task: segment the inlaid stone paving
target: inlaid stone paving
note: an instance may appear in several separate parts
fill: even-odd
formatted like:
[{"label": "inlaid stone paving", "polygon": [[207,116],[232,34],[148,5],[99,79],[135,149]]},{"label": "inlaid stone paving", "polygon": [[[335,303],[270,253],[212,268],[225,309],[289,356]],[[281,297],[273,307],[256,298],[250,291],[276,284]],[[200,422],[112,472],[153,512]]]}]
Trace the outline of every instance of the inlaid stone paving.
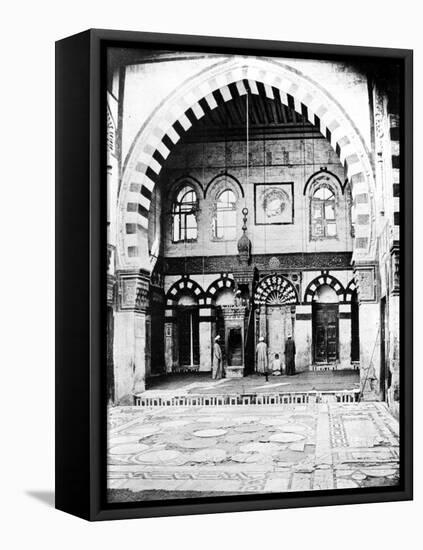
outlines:
[{"label": "inlaid stone paving", "polygon": [[358,488],[362,487],[397,485],[399,473],[399,449],[398,424],[383,403],[329,403],[325,404],[311,404],[227,407],[166,407],[162,408],[116,407],[109,410],[108,473],[109,500],[113,501],[237,494]]}]

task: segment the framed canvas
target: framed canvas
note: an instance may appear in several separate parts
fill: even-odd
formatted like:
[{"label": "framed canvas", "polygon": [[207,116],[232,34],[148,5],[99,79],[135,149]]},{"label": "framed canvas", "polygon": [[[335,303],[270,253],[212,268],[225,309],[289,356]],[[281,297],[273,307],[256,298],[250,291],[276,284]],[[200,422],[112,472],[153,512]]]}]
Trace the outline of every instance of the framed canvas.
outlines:
[{"label": "framed canvas", "polygon": [[406,500],[412,496],[412,51],[405,50],[97,30],[89,30],[56,43],[56,508],[89,520],[96,520]]}]

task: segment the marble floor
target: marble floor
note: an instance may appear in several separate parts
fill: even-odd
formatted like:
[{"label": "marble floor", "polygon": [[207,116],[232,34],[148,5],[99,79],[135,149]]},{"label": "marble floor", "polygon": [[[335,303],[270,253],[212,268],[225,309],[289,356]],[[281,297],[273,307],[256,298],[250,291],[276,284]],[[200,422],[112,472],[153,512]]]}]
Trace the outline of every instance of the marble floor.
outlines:
[{"label": "marble floor", "polygon": [[270,375],[267,383],[264,376],[255,374],[240,378],[224,378],[216,381],[212,380],[210,372],[191,374],[175,374],[150,378],[148,385],[148,389],[140,395],[151,395],[163,391],[181,394],[190,394],[195,393],[199,394],[218,393],[242,393],[264,391],[275,389],[287,391],[306,391],[349,390],[358,389],[360,384],[359,370],[340,370],[338,371],[313,371],[299,372],[293,376],[276,376]]},{"label": "marble floor", "polygon": [[258,406],[178,407],[149,408],[135,407],[114,407],[109,410],[108,473],[108,497],[110,502],[217,495],[261,493],[397,485],[399,473],[399,445],[398,422],[391,414],[384,403],[333,403]]}]

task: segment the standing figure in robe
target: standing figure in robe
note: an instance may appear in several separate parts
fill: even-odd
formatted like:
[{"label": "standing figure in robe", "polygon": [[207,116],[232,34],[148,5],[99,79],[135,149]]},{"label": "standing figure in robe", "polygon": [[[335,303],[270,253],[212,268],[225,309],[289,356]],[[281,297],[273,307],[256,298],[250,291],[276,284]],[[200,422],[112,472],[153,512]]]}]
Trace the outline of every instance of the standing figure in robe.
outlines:
[{"label": "standing figure in robe", "polygon": [[257,345],[256,351],[257,365],[257,373],[265,375],[268,371],[268,362],[267,345],[264,341],[264,337],[261,336]]},{"label": "standing figure in robe", "polygon": [[241,291],[239,290],[238,289],[235,293],[234,299],[234,303],[236,307],[240,307],[244,304],[242,302]]},{"label": "standing figure in robe", "polygon": [[222,357],[222,353],[221,348],[219,343],[220,337],[218,334],[215,338],[213,349],[213,353],[212,376],[213,379],[219,379],[223,378]]},{"label": "standing figure in robe", "polygon": [[285,342],[285,365],[286,375],[295,375],[295,358],[296,350],[295,343],[290,335]]}]

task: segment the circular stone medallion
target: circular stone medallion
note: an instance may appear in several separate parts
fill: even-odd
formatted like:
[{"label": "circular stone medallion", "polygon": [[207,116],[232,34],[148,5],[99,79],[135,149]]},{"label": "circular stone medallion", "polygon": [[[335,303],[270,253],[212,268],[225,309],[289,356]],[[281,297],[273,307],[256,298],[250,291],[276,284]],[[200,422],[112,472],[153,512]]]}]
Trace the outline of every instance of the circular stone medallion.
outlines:
[{"label": "circular stone medallion", "polygon": [[257,453],[251,454],[253,453],[239,453],[231,456],[230,459],[231,460],[235,462],[242,463],[253,463],[258,461],[260,455]]},{"label": "circular stone medallion", "polygon": [[298,441],[305,439],[306,438],[302,435],[294,433],[288,433],[282,432],[284,433],[279,433],[269,436],[269,440],[273,442],[286,443],[290,443]]},{"label": "circular stone medallion", "polygon": [[219,449],[208,448],[197,451],[191,455],[191,460],[195,462],[204,463],[209,462],[213,462],[215,463],[224,461],[226,458],[226,451]]},{"label": "circular stone medallion", "polygon": [[203,430],[198,430],[192,434],[198,437],[216,437],[221,436],[227,433],[227,430],[221,429],[207,429]]},{"label": "circular stone medallion", "polygon": [[362,470],[364,474],[365,474],[370,477],[385,477],[393,475],[397,473],[397,470],[393,469],[388,469],[372,470],[368,469],[370,470]]}]

